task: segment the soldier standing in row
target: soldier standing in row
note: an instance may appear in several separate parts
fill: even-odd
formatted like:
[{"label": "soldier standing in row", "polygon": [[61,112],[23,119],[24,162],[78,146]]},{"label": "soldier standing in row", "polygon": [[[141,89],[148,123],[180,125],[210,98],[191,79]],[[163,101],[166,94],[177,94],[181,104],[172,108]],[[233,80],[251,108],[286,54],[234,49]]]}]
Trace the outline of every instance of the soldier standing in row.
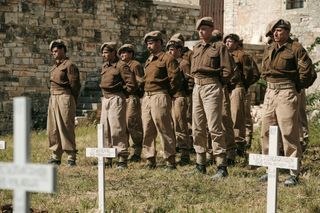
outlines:
[{"label": "soldier standing in row", "polygon": [[246,146],[245,137],[245,130],[246,132],[245,123],[245,95],[247,90],[253,81],[253,76],[252,63],[248,54],[245,53],[240,47],[240,39],[238,35],[234,34],[229,34],[224,38],[224,42],[226,45],[235,62],[237,71],[240,72],[237,79],[232,78],[228,85],[228,89],[230,94],[231,118],[232,117],[236,148],[237,154],[240,156],[244,156],[245,152],[245,144]]},{"label": "soldier standing in row", "polygon": [[[102,90],[103,95],[102,100],[102,106],[100,123],[104,125],[105,143],[105,147],[113,147],[117,149],[118,156],[119,158],[117,168],[119,169],[123,169],[127,168],[128,148],[128,135],[126,127],[126,94],[134,94],[137,87],[134,73],[130,71],[130,69],[126,62],[119,60],[116,55],[116,43],[112,42],[107,42],[102,44],[100,50],[105,61],[102,67],[100,87]],[[108,159],[107,166],[111,167],[112,163],[111,159]]]},{"label": "soldier standing in row", "polygon": [[172,55],[165,53],[162,49],[163,41],[161,32],[157,31],[153,31],[146,34],[144,38],[144,41],[147,46],[147,48],[151,54],[145,63],[144,96],[142,102],[143,143],[143,148],[148,162],[147,163],[146,167],[152,169],[156,167],[156,153],[157,155],[155,140],[158,131],[160,138],[164,151],[163,150],[164,158],[167,163],[166,168],[169,170],[176,169],[176,163],[175,159],[176,149],[176,141],[173,126],[173,122],[171,114],[172,104],[172,95],[174,95],[182,81],[182,77],[177,62]]},{"label": "soldier standing in row", "polygon": [[67,48],[63,41],[59,39],[51,42],[49,47],[55,60],[55,64],[50,72],[50,93],[51,95],[49,100],[47,122],[47,130],[49,141],[49,147],[52,152],[52,156],[48,163],[57,165],[61,165],[61,159],[63,152],[66,152],[68,156],[68,166],[72,167],[76,165],[76,156],[75,127],[75,123],[76,105],[81,86],[80,82],[79,71],[76,65],[66,56]]},{"label": "soldier standing in row", "polygon": [[134,74],[136,81],[138,85],[138,89],[134,92],[129,95],[126,100],[126,121],[129,134],[131,136],[133,143],[132,148],[133,146],[133,152],[132,156],[128,159],[133,162],[139,162],[141,159],[142,146],[143,134],[142,126],[141,111],[140,97],[142,97],[143,91],[142,85],[144,73],[143,68],[139,62],[133,59],[134,57],[134,48],[132,44],[123,44],[118,50],[118,54],[122,61],[126,62],[130,69]]},{"label": "soldier standing in row", "polygon": [[[313,75],[314,72],[311,60],[306,51],[299,42],[294,41],[289,37],[291,28],[290,22],[280,19],[273,22],[271,27],[273,35],[273,41],[270,45],[266,47],[263,58],[262,71],[262,76],[267,82],[267,89],[264,101],[264,110],[262,120],[261,136],[262,138],[262,154],[268,154],[269,126],[274,125],[279,125],[284,151],[284,155],[294,157],[301,159],[302,155],[301,145],[299,139],[298,111],[298,94],[301,89],[309,87],[314,81]],[[296,170],[291,170],[290,175],[285,182],[285,186],[292,186],[298,184],[299,168]],[[259,180],[267,180],[267,175],[263,175]]]},{"label": "soldier standing in row", "polygon": [[181,74],[183,77],[183,81],[177,91],[173,96],[173,101],[172,112],[174,124],[177,146],[181,152],[181,158],[179,164],[183,166],[184,165],[190,164],[190,156],[189,154],[191,146],[191,143],[189,135],[187,119],[188,101],[188,97],[193,88],[188,88],[188,82],[193,79],[190,75],[190,63],[186,60],[182,58],[182,52],[183,44],[181,40],[173,38],[167,43],[166,47],[169,53],[178,61]]},{"label": "soldier standing in row", "polygon": [[213,21],[211,17],[205,17],[197,20],[196,29],[198,30],[201,41],[194,47],[194,52],[191,65],[191,71],[194,76],[195,84],[192,97],[193,103],[193,132],[194,146],[196,153],[196,171],[202,173],[206,173],[207,132],[208,127],[212,142],[213,152],[218,168],[217,173],[212,177],[213,179],[225,177],[228,175],[226,157],[226,146],[223,134],[222,123],[222,84],[228,83],[233,73],[231,59],[227,49],[224,45],[218,47],[215,43],[211,43],[211,40],[213,28]]}]

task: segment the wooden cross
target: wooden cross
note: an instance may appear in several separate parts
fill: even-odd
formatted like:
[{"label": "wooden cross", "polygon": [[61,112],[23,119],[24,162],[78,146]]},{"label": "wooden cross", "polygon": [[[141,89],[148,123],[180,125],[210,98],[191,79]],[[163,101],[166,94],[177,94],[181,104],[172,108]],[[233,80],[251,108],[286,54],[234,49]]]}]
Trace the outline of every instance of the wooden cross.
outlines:
[{"label": "wooden cross", "polygon": [[277,190],[278,168],[285,169],[298,170],[298,158],[294,157],[288,157],[278,156],[278,137],[279,135],[278,130],[278,126],[269,126],[269,155],[251,154],[249,156],[249,164],[252,165],[268,167],[268,177],[267,200],[267,213],[275,213],[277,209]]},{"label": "wooden cross", "polygon": [[110,158],[114,158],[117,156],[117,152],[115,148],[103,148],[104,146],[104,129],[103,124],[98,124],[97,129],[98,127],[98,148],[86,148],[86,156],[89,157],[97,157],[98,159],[98,187],[99,207],[99,212],[104,213],[105,211],[105,183],[104,185],[105,177],[105,166],[104,159],[105,157]]},{"label": "wooden cross", "polygon": [[0,151],[2,149],[6,149],[6,142],[4,141],[0,141]]},{"label": "wooden cross", "polygon": [[49,165],[33,164],[29,163],[29,135],[31,119],[30,120],[31,108],[31,102],[29,98],[23,97],[14,98],[14,163],[0,163],[0,188],[14,190],[13,205],[13,211],[17,213],[30,212],[29,201],[29,192],[43,192],[50,193],[55,191],[56,185],[56,171],[53,165]]}]

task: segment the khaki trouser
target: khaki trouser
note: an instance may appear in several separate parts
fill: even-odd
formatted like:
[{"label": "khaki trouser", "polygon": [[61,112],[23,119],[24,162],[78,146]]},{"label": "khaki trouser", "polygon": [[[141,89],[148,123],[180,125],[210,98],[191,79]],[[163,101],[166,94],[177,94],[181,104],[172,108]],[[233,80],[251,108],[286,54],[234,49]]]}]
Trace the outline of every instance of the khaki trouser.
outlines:
[{"label": "khaki trouser", "polygon": [[223,96],[222,115],[222,127],[224,131],[224,135],[226,143],[227,153],[227,158],[230,159],[234,160],[236,156],[235,148],[236,148],[234,132],[233,127],[233,123],[231,115],[231,113],[230,98],[228,90],[225,86],[223,89]]},{"label": "khaki trouser", "polygon": [[237,143],[243,143],[244,145],[245,139],[245,102],[245,91],[244,87],[235,87],[230,94],[231,115],[233,123],[234,135],[236,144]]},{"label": "khaki trouser", "polygon": [[253,129],[253,122],[251,114],[251,104],[252,94],[250,90],[250,89],[246,92],[245,101],[245,125],[246,129],[245,138],[247,144],[251,145],[252,141]]},{"label": "khaki trouser", "polygon": [[104,125],[104,129],[105,141],[104,147],[111,148],[111,147],[116,148],[119,157],[119,161],[125,161],[129,154],[128,149],[128,134],[126,128],[126,101],[125,97],[121,92],[116,94],[110,94],[107,96],[101,98],[102,104],[100,123]]},{"label": "khaki trouser", "polygon": [[[222,128],[224,132],[224,136],[226,144],[226,151],[227,159],[231,159],[234,160],[236,156],[236,151],[235,153],[236,146],[234,137],[233,122],[231,117],[230,102],[229,92],[227,88],[228,87],[223,87],[222,92],[223,96],[222,101]],[[208,145],[209,151],[208,149],[207,159],[213,159],[212,153],[212,149],[210,135],[208,137]]]},{"label": "khaki trouser", "polygon": [[177,147],[181,149],[188,150],[190,149],[190,144],[188,128],[187,117],[188,102],[187,97],[175,97],[177,98],[173,98],[172,113],[176,138]]},{"label": "khaki trouser", "polygon": [[[262,154],[268,154],[269,143],[269,126],[274,125],[278,125],[280,130],[280,137],[282,140],[284,152],[284,156],[296,157],[301,158],[302,153],[300,144],[299,139],[299,125],[297,125],[298,121],[298,94],[293,83],[268,83],[268,87],[265,95],[264,104],[264,109],[262,120],[261,134],[262,140]],[[299,175],[299,169],[294,171],[292,169],[291,174],[294,175]]]},{"label": "khaki trouser", "polygon": [[300,142],[305,142],[305,141],[309,136],[308,119],[307,120],[306,109],[306,96],[304,88],[299,94],[298,96],[299,106],[299,121],[300,127],[299,132],[300,138]]},{"label": "khaki trouser", "polygon": [[223,135],[222,122],[222,88],[221,84],[217,78],[214,83],[203,85],[195,84],[193,91],[193,122],[192,126],[193,130],[194,147],[197,154],[197,156],[204,156],[204,159],[200,158],[197,158],[197,164],[205,164],[205,154],[207,151],[207,126],[211,137],[212,143],[213,154],[216,159],[217,166],[226,166],[226,146]]},{"label": "khaki trouser", "polygon": [[126,100],[127,107],[126,110],[126,120],[128,131],[132,139],[133,143],[134,154],[140,156],[142,151],[143,130],[142,129],[141,109],[140,98],[137,96],[129,96]]},{"label": "khaki trouser", "polygon": [[68,154],[68,160],[76,160],[76,154],[75,131],[75,119],[76,107],[75,100],[73,96],[69,94],[61,94],[57,95],[51,95],[49,100],[47,120],[47,130],[49,142],[49,149],[53,151],[53,158],[61,161],[61,157],[64,151]]},{"label": "khaki trouser", "polygon": [[145,92],[142,102],[142,113],[143,135],[143,146],[144,154],[146,158],[153,158],[157,156],[156,147],[156,140],[157,133],[159,133],[161,142],[164,150],[163,155],[164,159],[168,161],[171,164],[175,164],[175,158],[176,150],[175,152],[176,145],[176,141],[173,128],[173,121],[171,115],[172,102],[171,98],[167,93],[161,92]]},{"label": "khaki trouser", "polygon": [[192,128],[192,95],[188,95],[187,98],[187,108],[188,106],[187,113],[187,118],[188,128],[188,132],[190,144],[190,148],[194,147],[193,146]]}]

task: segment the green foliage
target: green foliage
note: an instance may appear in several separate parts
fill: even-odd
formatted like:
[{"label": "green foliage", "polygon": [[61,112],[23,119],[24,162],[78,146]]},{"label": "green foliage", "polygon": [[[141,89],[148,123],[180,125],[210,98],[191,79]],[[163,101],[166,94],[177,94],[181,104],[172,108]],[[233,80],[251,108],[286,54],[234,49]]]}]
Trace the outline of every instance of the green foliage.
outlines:
[{"label": "green foliage", "polygon": [[308,95],[307,95],[306,99],[306,103],[307,105],[312,107],[318,105],[320,102],[320,92],[314,92],[316,93],[312,93]]}]

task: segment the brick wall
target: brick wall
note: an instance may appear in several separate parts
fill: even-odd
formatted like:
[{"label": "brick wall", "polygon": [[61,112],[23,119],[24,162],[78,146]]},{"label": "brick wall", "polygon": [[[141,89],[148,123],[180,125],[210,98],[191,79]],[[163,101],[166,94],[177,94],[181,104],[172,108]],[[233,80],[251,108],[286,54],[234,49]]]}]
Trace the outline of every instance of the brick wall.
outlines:
[{"label": "brick wall", "polygon": [[103,41],[116,41],[120,44],[129,42],[135,44],[138,52],[138,59],[143,60],[146,56],[146,49],[142,40],[145,33],[155,29],[164,32],[166,39],[176,32],[182,32],[188,40],[196,39],[195,23],[199,15],[199,6],[189,3],[195,0],[190,0],[185,4],[181,1],[121,0],[83,0],[79,1],[69,0],[32,0],[28,1],[14,0],[0,0],[0,134],[12,131],[12,97],[26,95],[32,98],[33,121],[34,127],[41,128],[45,127],[47,105],[49,94],[48,85],[49,71],[52,61],[48,46],[53,39],[62,38],[67,42],[69,56],[78,66],[81,72],[81,78],[85,79],[88,74],[98,73],[102,63],[102,59],[99,53],[99,47]]}]

